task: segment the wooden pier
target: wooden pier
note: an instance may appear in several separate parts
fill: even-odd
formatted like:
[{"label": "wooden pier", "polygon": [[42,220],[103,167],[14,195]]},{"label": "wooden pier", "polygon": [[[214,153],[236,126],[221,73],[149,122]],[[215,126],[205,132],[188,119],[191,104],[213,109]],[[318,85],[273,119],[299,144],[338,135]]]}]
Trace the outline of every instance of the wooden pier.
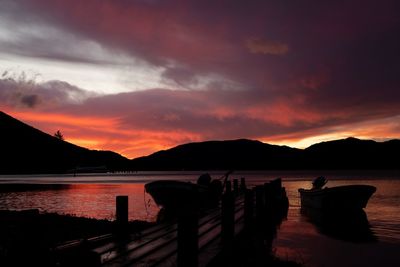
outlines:
[{"label": "wooden pier", "polygon": [[127,226],[127,196],[117,197],[117,217],[115,233],[92,238],[86,240],[67,243],[55,249],[55,256],[58,266],[92,266],[117,267],[128,266],[193,267],[220,266],[217,262],[226,255],[230,255],[235,248],[237,242],[242,242],[244,237],[258,237],[254,239],[264,246],[271,243],[278,224],[286,214],[288,206],[285,190],[281,185],[280,179],[251,189],[246,189],[244,180],[242,178],[240,188],[237,179],[234,183],[233,191],[229,182],[222,198],[220,207],[208,211],[204,214],[199,215],[195,210],[186,212],[180,215],[175,222],[159,224],[138,233],[129,233]]}]

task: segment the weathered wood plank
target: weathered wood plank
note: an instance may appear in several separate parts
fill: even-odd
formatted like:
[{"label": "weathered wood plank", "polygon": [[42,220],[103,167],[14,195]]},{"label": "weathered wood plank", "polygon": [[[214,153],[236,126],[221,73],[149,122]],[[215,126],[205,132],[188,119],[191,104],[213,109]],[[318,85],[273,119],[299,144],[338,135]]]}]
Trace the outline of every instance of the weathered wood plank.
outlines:
[{"label": "weathered wood plank", "polygon": [[[101,236],[84,240],[76,240],[58,247],[57,250],[64,251],[71,249],[84,247],[94,260],[92,261],[95,265],[99,264],[105,267],[140,266],[158,266],[163,267],[176,266],[177,254],[177,226],[176,222],[171,222],[154,226],[138,233],[130,234],[125,238],[117,238],[111,234]],[[221,249],[221,208],[215,208],[200,218],[198,222],[198,242],[199,266],[203,266],[213,258]],[[243,219],[244,215],[244,198],[241,196],[234,200],[234,208],[235,236],[243,227],[238,226]],[[79,263],[79,257],[75,260]]]}]

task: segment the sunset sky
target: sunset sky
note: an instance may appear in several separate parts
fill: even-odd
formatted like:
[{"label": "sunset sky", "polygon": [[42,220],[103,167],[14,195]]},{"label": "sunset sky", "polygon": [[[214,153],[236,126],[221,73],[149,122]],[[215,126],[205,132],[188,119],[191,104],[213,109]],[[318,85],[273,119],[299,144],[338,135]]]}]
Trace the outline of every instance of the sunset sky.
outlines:
[{"label": "sunset sky", "polygon": [[236,1],[200,0],[165,1],[157,0],[0,0],[0,109],[20,120],[50,134],[60,129],[67,141],[89,148],[115,151],[130,158],[145,155],[180,144],[195,141],[247,138],[298,147],[305,147],[316,142],[353,136],[378,140],[400,138],[400,0],[367,1],[273,0]]}]

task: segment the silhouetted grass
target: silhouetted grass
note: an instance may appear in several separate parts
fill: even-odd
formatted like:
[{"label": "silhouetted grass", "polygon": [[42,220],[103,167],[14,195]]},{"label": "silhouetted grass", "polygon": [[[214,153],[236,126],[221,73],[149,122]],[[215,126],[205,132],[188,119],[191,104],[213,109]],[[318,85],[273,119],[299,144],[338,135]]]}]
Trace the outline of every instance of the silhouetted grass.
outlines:
[{"label": "silhouetted grass", "polygon": [[[39,213],[38,210],[27,210],[23,211],[0,211],[0,266],[36,266],[35,263],[40,263],[40,266],[50,266],[52,261],[50,250],[56,246],[67,241],[83,239],[104,234],[111,233],[113,229],[113,222],[108,220],[101,220],[90,218],[78,217],[71,215],[62,215],[54,213]],[[139,231],[154,224],[140,221],[132,221],[129,226],[132,231]]]}]

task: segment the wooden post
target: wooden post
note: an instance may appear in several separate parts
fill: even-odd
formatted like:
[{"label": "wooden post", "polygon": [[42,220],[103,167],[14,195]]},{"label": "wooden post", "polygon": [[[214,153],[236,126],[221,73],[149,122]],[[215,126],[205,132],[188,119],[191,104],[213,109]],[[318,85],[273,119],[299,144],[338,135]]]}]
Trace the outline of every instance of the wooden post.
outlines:
[{"label": "wooden post", "polygon": [[264,208],[267,213],[271,212],[271,210],[274,204],[273,201],[274,193],[270,183],[265,183],[263,187],[264,189]]},{"label": "wooden post", "polygon": [[115,233],[121,237],[123,237],[125,233],[126,234],[128,226],[128,196],[117,196],[116,199],[116,218],[115,229]]},{"label": "wooden post", "polygon": [[180,212],[178,216],[177,235],[177,267],[183,267],[189,266],[198,267],[198,215],[196,207],[193,207],[193,209]]},{"label": "wooden post", "polygon": [[249,232],[251,230],[253,222],[254,210],[254,197],[253,190],[246,190],[245,193],[244,212],[244,217],[245,231]]},{"label": "wooden post", "polygon": [[232,186],[231,181],[226,181],[225,192],[226,193],[231,193],[232,191]]},{"label": "wooden post", "polygon": [[234,197],[235,197],[239,195],[239,188],[238,179],[233,179],[233,191]]},{"label": "wooden post", "polygon": [[246,187],[245,178],[243,177],[241,177],[240,182],[240,189],[241,193],[245,193],[246,191]]},{"label": "wooden post", "polygon": [[232,243],[234,236],[234,198],[232,192],[226,192],[223,196],[222,200],[221,217],[221,235],[224,246],[229,248]]},{"label": "wooden post", "polygon": [[116,219],[119,224],[127,224],[128,222],[128,196],[117,196],[116,199]]},{"label": "wooden post", "polygon": [[253,227],[255,232],[254,238],[255,254],[256,261],[261,262],[261,259],[264,259],[266,250],[264,245],[265,243],[265,231],[266,217],[265,210],[264,205],[265,207],[264,200],[265,202],[264,193],[264,185],[259,185],[255,187],[256,211],[255,222]]},{"label": "wooden post", "polygon": [[260,222],[264,217],[265,207],[264,200],[265,202],[264,195],[264,187],[262,186],[257,186],[255,187],[256,199],[256,213],[257,221],[259,221]]}]

